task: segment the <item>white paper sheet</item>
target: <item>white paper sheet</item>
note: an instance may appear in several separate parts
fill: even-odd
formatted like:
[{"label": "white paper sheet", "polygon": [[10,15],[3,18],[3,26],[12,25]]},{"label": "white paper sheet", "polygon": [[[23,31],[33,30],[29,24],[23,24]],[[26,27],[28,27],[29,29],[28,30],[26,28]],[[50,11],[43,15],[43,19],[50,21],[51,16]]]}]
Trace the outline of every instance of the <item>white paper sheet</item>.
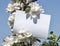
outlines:
[{"label": "white paper sheet", "polygon": [[[22,11],[16,11],[16,13],[14,25],[14,32],[17,32],[19,29],[23,28],[27,30],[33,34],[33,36],[40,38],[47,38],[48,34],[49,27],[50,23],[51,15],[41,14],[40,15],[40,20],[39,18],[36,25],[35,23],[34,25],[33,20],[29,19],[31,18],[26,19],[26,14]],[[15,31],[16,29],[17,31]]]}]

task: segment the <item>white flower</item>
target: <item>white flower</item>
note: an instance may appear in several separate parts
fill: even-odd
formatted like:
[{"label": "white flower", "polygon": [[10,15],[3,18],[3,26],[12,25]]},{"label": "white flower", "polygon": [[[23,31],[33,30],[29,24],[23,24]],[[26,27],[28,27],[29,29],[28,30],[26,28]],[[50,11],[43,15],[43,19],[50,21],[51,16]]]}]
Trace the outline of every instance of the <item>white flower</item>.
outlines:
[{"label": "white flower", "polygon": [[4,40],[2,44],[4,46],[11,46],[15,43],[21,42],[19,41],[22,39],[18,39],[21,37],[18,38],[18,35],[15,36],[11,35],[12,36],[7,36]]},{"label": "white flower", "polygon": [[10,39],[11,38],[7,36],[4,40],[8,42],[8,41],[12,40],[12,38]]},{"label": "white flower", "polygon": [[31,3],[28,5],[31,7],[30,14],[35,14],[42,13],[43,9],[42,10],[42,6],[38,6],[40,5],[35,2]]},{"label": "white flower", "polygon": [[26,32],[23,33],[19,35],[18,36],[19,39],[24,39],[29,37],[33,35],[32,34],[26,31]]},{"label": "white flower", "polygon": [[32,34],[28,32],[28,31],[24,29],[20,29],[20,30],[13,31],[15,32],[16,35],[17,33],[18,38],[23,39],[27,37],[30,37]]},{"label": "white flower", "polygon": [[13,5],[15,10],[19,10],[20,9],[20,5],[22,4],[18,3],[14,3]]},{"label": "white flower", "polygon": [[[29,40],[28,37],[31,37],[32,35],[32,34],[26,31],[19,34],[16,34],[15,36],[13,34],[11,36],[8,36],[4,39],[3,44],[2,44],[3,46],[12,46],[14,43],[18,43],[18,42],[29,42],[29,41],[26,41]],[[21,30],[22,31],[22,30]],[[23,33],[23,34],[22,34]],[[27,39],[27,40],[26,40]]]},{"label": "white flower", "polygon": [[12,4],[11,3],[7,5],[9,6],[6,8],[7,11],[10,12],[14,11],[14,8]]},{"label": "white flower", "polygon": [[20,42],[18,37],[16,36],[14,39],[14,43]]},{"label": "white flower", "polygon": [[18,35],[18,39],[21,40],[21,39],[25,39],[25,36],[21,35]]},{"label": "white flower", "polygon": [[11,14],[8,19],[8,24],[10,27],[10,28],[14,25],[15,13],[15,12]]},{"label": "white flower", "polygon": [[5,46],[10,46],[14,43],[14,39],[13,36],[7,36],[4,40],[2,45]]},{"label": "white flower", "polygon": [[10,21],[14,21],[15,17],[15,12],[11,14],[8,19]]},{"label": "white flower", "polygon": [[25,7],[24,6],[24,3],[21,3],[21,8]]},{"label": "white flower", "polygon": [[42,8],[43,7],[38,4],[36,3],[38,2],[33,2],[28,5],[32,8],[31,9],[29,13],[30,14],[32,19],[37,19],[38,17],[38,15],[39,17],[41,13],[44,13],[44,9]]},{"label": "white flower", "polygon": [[12,46],[10,44],[6,43],[1,46]]},{"label": "white flower", "polygon": [[24,33],[25,37],[29,37],[33,35],[27,31]]}]

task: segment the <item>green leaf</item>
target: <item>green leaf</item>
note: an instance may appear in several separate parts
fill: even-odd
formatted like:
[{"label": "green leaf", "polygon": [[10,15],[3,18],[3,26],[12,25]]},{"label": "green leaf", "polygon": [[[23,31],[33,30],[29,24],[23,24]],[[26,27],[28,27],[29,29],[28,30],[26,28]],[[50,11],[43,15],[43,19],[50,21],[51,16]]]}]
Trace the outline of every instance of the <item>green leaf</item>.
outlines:
[{"label": "green leaf", "polygon": [[20,2],[20,0],[16,0],[16,2]]},{"label": "green leaf", "polygon": [[50,33],[50,37],[51,39],[55,39],[56,37],[56,36],[52,30]]},{"label": "green leaf", "polygon": [[43,46],[48,46],[48,43],[44,41],[42,45]]},{"label": "green leaf", "polygon": [[11,46],[17,46],[17,44],[15,43]]},{"label": "green leaf", "polygon": [[28,5],[25,10],[26,13],[29,13],[31,9]]},{"label": "green leaf", "polygon": [[60,38],[60,34],[57,39],[58,42]]}]

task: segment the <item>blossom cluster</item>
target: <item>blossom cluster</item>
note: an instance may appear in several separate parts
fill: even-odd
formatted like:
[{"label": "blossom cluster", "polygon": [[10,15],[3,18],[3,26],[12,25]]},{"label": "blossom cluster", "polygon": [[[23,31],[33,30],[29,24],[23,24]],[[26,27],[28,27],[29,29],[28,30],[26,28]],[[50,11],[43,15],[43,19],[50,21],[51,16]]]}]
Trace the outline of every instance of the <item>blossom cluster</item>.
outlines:
[{"label": "blossom cluster", "polygon": [[7,11],[11,13],[12,12],[18,10],[22,10],[28,12],[30,12],[30,14],[35,14],[39,12],[42,13],[44,12],[44,9],[41,7],[43,6],[41,6],[35,2],[32,2],[28,4],[26,4],[23,2],[17,2],[15,3],[9,3],[7,8],[6,9]]},{"label": "blossom cluster", "polygon": [[[44,9],[42,8],[43,7],[38,4],[36,3],[38,2],[34,2],[38,0],[11,0],[11,2],[9,3],[7,8],[6,9],[10,14],[9,18],[8,19],[8,24],[11,29],[12,33],[11,35],[6,37],[3,41],[3,44],[1,45],[6,46],[38,46],[36,42],[37,39],[34,37],[33,36],[33,35],[26,30],[25,29],[21,29],[16,32],[15,33],[13,29],[15,17],[17,9],[18,10],[23,11],[27,14],[25,15],[30,15],[32,19],[38,18],[36,17],[41,15],[40,14],[40,13],[44,13]],[[39,40],[38,39],[38,41],[39,41]]]},{"label": "blossom cluster", "polygon": [[2,46],[25,46],[23,45],[28,46],[39,46],[37,44],[39,43],[35,41],[37,40],[36,39],[35,36],[34,38],[32,34],[27,31],[23,29],[21,30],[19,31],[21,32],[15,33],[13,31],[11,35],[6,37],[3,41]]},{"label": "blossom cluster", "polygon": [[[38,2],[31,2],[30,0],[26,1],[28,2],[27,4],[24,0],[23,2],[21,1],[15,1],[14,3],[14,0],[12,0],[12,3],[9,3],[7,8],[6,9],[7,11],[11,13],[11,14],[8,19],[8,26],[9,24],[10,28],[13,28],[14,23],[15,15],[16,10],[20,10],[25,11],[25,12],[27,15],[28,17],[28,15],[32,17],[31,18],[34,20],[35,18],[37,21],[37,18],[41,15],[39,14],[44,13],[44,9],[42,8],[43,7],[38,4],[36,3]],[[30,2],[30,3],[29,4],[29,2]]]},{"label": "blossom cluster", "polygon": [[[21,30],[20,29],[20,33],[15,33],[17,34],[13,33],[9,36],[8,36],[3,40],[3,44],[1,45],[6,46],[11,46],[15,43],[16,43],[20,42],[18,43],[23,42],[29,42],[29,38],[30,36],[31,38],[32,34],[24,30],[25,31]],[[23,32],[22,33],[22,31],[23,31]]]}]

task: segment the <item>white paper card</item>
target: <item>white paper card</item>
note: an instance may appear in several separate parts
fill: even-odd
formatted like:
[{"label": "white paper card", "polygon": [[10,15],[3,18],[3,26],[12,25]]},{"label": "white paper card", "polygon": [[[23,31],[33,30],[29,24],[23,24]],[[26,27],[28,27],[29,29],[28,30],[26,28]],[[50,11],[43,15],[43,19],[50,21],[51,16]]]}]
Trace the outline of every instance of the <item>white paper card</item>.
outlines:
[{"label": "white paper card", "polygon": [[21,11],[16,11],[16,13],[14,25],[14,30],[18,30],[14,32],[16,32],[20,29],[23,28],[27,30],[33,34],[33,36],[40,38],[47,38],[48,34],[49,27],[50,23],[51,15],[41,14],[40,15],[40,20],[39,18],[37,24],[35,24],[34,25],[33,20],[29,19],[31,18],[26,19],[26,15],[25,12]]}]

